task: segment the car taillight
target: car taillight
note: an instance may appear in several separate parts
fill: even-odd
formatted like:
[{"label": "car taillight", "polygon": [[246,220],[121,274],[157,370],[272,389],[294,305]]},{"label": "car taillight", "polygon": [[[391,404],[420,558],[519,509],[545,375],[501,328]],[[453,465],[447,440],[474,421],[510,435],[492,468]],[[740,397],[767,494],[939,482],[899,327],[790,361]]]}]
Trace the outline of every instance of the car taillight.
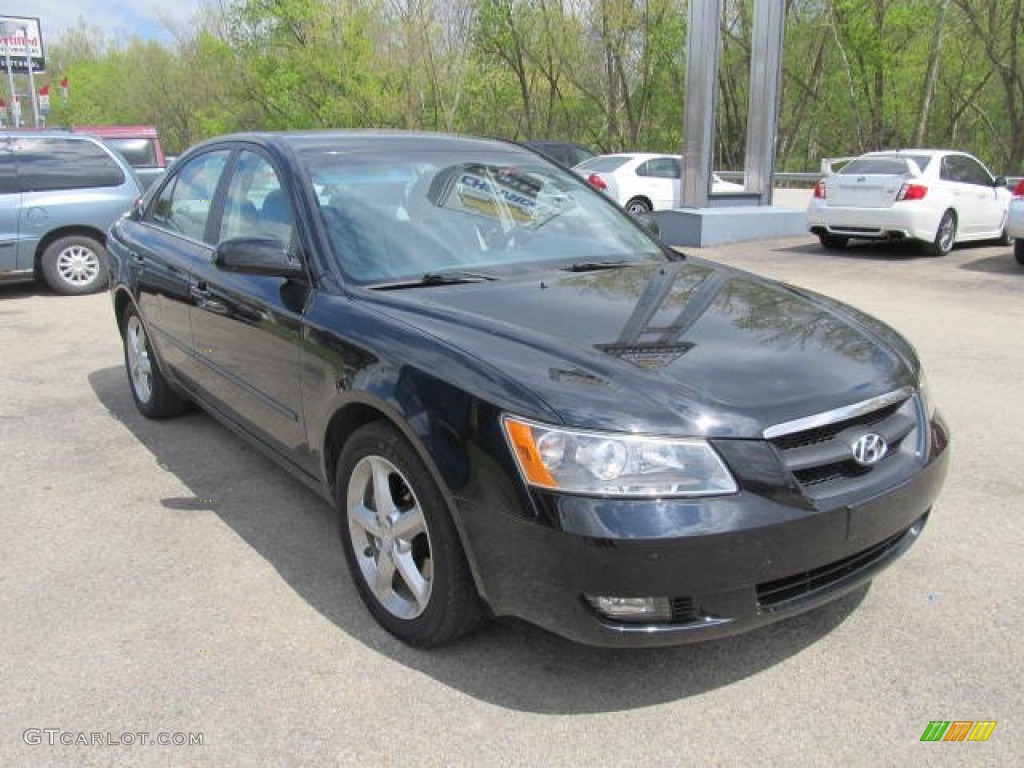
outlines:
[{"label": "car taillight", "polygon": [[926,195],[928,188],[923,185],[908,183],[904,183],[897,194],[896,201],[909,201],[922,200]]},{"label": "car taillight", "polygon": [[601,191],[605,191],[607,189],[607,185],[601,177],[595,173],[591,173],[587,178],[587,182],[595,188]]},{"label": "car taillight", "polygon": [[826,188],[825,181],[826,180],[822,179],[818,181],[813,190],[813,197],[820,199],[826,199]]},{"label": "car taillight", "polygon": [[1024,197],[1024,178],[1022,178],[1015,186],[1012,191],[1012,194],[1016,197]]}]

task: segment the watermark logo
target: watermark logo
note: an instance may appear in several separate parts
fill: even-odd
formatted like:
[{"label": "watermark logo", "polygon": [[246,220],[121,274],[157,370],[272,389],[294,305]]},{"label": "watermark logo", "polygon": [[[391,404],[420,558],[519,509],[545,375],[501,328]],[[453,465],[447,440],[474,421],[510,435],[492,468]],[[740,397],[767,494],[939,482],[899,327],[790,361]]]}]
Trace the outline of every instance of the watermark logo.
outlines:
[{"label": "watermark logo", "polygon": [[960,742],[967,741],[987,741],[998,721],[930,721],[920,739],[921,742],[954,741]]},{"label": "watermark logo", "polygon": [[69,731],[59,728],[28,728],[23,731],[22,740],[26,745],[69,746],[147,746],[151,745],[166,746],[204,746],[204,733],[166,732],[127,732]]}]

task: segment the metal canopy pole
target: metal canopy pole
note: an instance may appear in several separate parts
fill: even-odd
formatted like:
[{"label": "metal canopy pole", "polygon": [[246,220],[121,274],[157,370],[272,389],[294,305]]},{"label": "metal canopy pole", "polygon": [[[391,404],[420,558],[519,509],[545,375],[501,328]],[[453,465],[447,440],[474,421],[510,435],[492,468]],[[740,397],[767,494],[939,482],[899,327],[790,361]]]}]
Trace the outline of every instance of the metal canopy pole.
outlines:
[{"label": "metal canopy pole", "polygon": [[33,113],[34,127],[39,128],[40,124],[38,97],[35,85],[32,57],[32,52],[29,44],[28,31],[28,27],[23,27],[22,30],[26,55],[30,95]]},{"label": "metal canopy pole", "polygon": [[745,162],[745,191],[759,194],[759,205],[771,205],[781,70],[781,58],[785,9],[782,0],[754,0],[754,11]]},{"label": "metal canopy pole", "polygon": [[687,208],[702,208],[707,206],[712,172],[711,161],[714,137],[716,92],[715,83],[718,67],[719,41],[719,21],[721,14],[721,0],[690,0],[688,16],[686,94],[684,125],[684,146],[681,185],[681,206]]},{"label": "metal canopy pole", "polygon": [[0,22],[0,33],[3,33],[5,61],[9,93],[9,106],[11,117],[11,127],[15,128],[19,127],[18,122],[18,116],[15,105],[16,93],[12,71],[12,67],[10,55],[9,32],[8,22]]}]

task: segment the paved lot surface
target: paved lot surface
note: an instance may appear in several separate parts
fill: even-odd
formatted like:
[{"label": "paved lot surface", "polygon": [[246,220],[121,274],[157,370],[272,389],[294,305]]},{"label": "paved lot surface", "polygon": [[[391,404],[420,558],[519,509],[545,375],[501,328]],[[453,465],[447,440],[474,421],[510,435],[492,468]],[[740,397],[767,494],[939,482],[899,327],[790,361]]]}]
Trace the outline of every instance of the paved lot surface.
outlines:
[{"label": "paved lot surface", "polygon": [[[1021,764],[1024,746],[1022,567],[1024,424],[1024,273],[1005,247],[962,247],[945,259],[920,258],[913,250],[870,247],[827,256],[808,237],[703,249],[703,255],[825,292],[876,314],[909,336],[928,365],[933,390],[954,431],[954,461],[946,490],[920,543],[869,588],[815,613],[742,637],[696,646],[639,652],[591,650],[519,624],[496,624],[456,646],[433,652],[414,652],[393,640],[368,619],[345,573],[330,510],[306,489],[201,413],[168,423],[146,422],[132,405],[107,296],[59,299],[40,288],[0,286],[0,562],[0,765],[276,765],[457,766]],[[925,726],[933,720],[998,720],[988,743],[920,744]],[[162,734],[202,734],[203,745],[74,745],[24,743],[25,729],[58,729],[66,739],[147,740]]]}]

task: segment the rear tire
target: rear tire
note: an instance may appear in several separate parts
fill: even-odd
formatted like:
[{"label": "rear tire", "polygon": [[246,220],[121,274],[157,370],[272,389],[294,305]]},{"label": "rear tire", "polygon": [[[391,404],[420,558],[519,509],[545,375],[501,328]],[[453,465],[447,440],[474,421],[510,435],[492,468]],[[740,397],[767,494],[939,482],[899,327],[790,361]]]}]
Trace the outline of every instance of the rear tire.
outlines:
[{"label": "rear tire", "polygon": [[47,247],[42,255],[40,264],[45,281],[55,292],[65,295],[82,295],[98,292],[106,288],[108,281],[107,276],[108,272],[105,247],[96,240],[86,236],[74,235],[57,239]]},{"label": "rear tire", "polygon": [[625,208],[630,214],[642,214],[651,213],[653,208],[650,202],[644,198],[639,197],[632,198],[626,203]]},{"label": "rear tire", "polygon": [[188,402],[175,393],[167,382],[152,351],[144,326],[134,305],[129,303],[124,310],[122,327],[125,362],[133,398],[139,411],[149,419],[162,420],[176,416],[189,409]]},{"label": "rear tire", "polygon": [[929,254],[935,256],[944,256],[951,252],[955,243],[957,221],[955,212],[951,209],[944,212],[937,229],[935,237],[933,241],[925,245],[925,251]]},{"label": "rear tire", "polygon": [[842,250],[846,248],[849,238],[843,236],[823,234],[818,236],[821,244],[825,249],[832,250]]},{"label": "rear tire", "polygon": [[1014,240],[1014,255],[1016,260],[1019,264],[1024,265],[1024,238],[1018,238]]},{"label": "rear tire", "polygon": [[445,499],[421,458],[400,433],[388,423],[378,421],[358,429],[346,442],[338,463],[336,487],[340,534],[348,567],[363,602],[379,624],[403,642],[418,647],[434,647],[454,640],[474,629],[485,615]]}]

